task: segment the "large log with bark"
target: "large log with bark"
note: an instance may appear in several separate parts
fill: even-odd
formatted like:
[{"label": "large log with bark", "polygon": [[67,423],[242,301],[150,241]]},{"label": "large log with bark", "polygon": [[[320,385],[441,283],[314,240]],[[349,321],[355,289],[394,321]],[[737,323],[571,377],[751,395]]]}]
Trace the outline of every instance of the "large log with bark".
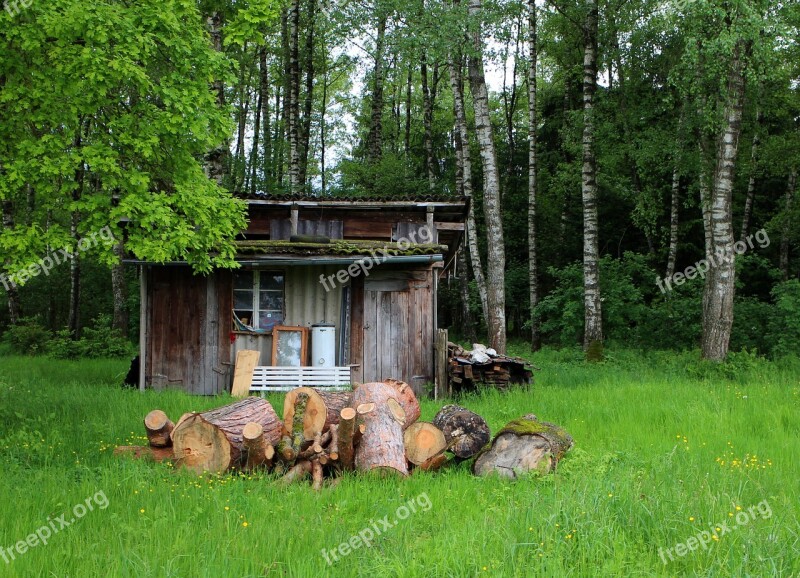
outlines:
[{"label": "large log with bark", "polygon": [[295,407],[297,396],[302,394],[308,395],[308,399],[303,420],[304,429],[303,433],[306,439],[312,439],[315,433],[327,431],[330,425],[339,423],[341,409],[350,405],[353,393],[348,391],[340,392],[334,392],[305,387],[300,387],[289,391],[286,395],[283,408],[284,424],[288,432],[292,430]]},{"label": "large log with bark", "polygon": [[472,457],[482,450],[491,439],[490,429],[485,420],[479,415],[467,409],[457,405],[445,405],[437,414],[433,420],[433,424],[443,432],[446,442],[455,456],[464,459]]},{"label": "large log with bark", "polygon": [[530,471],[535,471],[543,474],[554,471],[558,462],[573,445],[573,438],[559,426],[546,422],[539,421],[535,415],[529,414],[509,423],[497,433],[490,446],[477,457],[473,465],[473,473],[480,476],[495,474],[503,477],[516,478]]},{"label": "large log with bark", "polygon": [[201,413],[194,413],[182,419],[176,427],[172,435],[174,453],[179,466],[188,468],[198,473],[206,471],[221,472],[240,465],[243,447],[243,430],[248,423],[253,422],[261,426],[263,430],[264,438],[268,444],[275,445],[280,439],[283,425],[267,399],[250,397],[217,409]]},{"label": "large log with bark", "polygon": [[[355,391],[353,397],[353,404],[357,407],[358,417],[365,427],[360,440],[355,448],[355,469],[359,471],[378,471],[406,476],[408,472],[404,446],[403,430],[406,420],[406,415],[398,399],[398,393],[396,389],[384,383],[373,382],[360,385]],[[369,411],[358,411],[358,408],[369,408],[369,404],[375,404]]]}]

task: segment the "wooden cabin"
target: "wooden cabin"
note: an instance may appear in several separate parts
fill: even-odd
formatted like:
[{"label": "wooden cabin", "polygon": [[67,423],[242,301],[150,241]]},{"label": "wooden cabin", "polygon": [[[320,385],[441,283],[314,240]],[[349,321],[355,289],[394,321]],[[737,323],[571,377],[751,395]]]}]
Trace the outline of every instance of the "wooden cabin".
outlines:
[{"label": "wooden cabin", "polygon": [[[457,248],[462,241],[467,204],[466,199],[380,200],[373,199],[257,196],[249,200],[249,225],[237,241],[239,270],[219,269],[206,276],[197,275],[183,262],[163,265],[139,262],[141,283],[140,388],[178,388],[197,394],[211,395],[230,391],[237,352],[244,350],[260,351],[260,366],[314,366],[321,363],[349,369],[352,382],[376,381],[391,377],[408,382],[420,396],[435,379],[434,342],[437,329],[436,300],[438,279],[452,265]],[[283,349],[282,330],[297,338],[301,347]]]}]

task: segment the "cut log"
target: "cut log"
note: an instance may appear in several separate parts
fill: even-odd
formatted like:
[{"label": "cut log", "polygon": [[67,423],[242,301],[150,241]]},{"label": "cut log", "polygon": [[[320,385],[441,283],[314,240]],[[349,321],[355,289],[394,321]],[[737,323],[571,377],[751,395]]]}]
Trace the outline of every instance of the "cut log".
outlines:
[{"label": "cut log", "polygon": [[295,398],[293,406],[293,410],[291,430],[291,437],[292,441],[291,446],[292,450],[297,456],[305,446],[307,440],[313,439],[313,437],[319,433],[318,431],[312,432],[308,437],[305,433],[305,425],[304,418],[310,396],[304,392],[300,392]]},{"label": "cut log", "polygon": [[339,424],[331,424],[328,432],[330,435],[330,442],[328,448],[328,454],[329,458],[333,461],[337,461],[339,459],[338,438],[338,432]]},{"label": "cut log", "polygon": [[464,459],[472,457],[482,450],[491,439],[490,430],[485,420],[477,414],[457,405],[445,405],[437,414],[432,423],[443,432],[446,442],[455,456]]},{"label": "cut log", "polygon": [[339,432],[339,460],[344,470],[352,470],[354,466],[354,448],[353,441],[356,423],[357,413],[355,409],[348,407],[342,409],[340,413]]},{"label": "cut log", "polygon": [[418,421],[407,428],[404,433],[404,442],[406,458],[413,464],[419,465],[425,462],[432,457],[443,452],[447,446],[444,434],[440,429],[431,423]]},{"label": "cut log", "polygon": [[476,475],[483,476],[494,474],[510,478],[516,478],[527,472],[534,471],[544,474],[554,471],[558,462],[573,445],[572,437],[559,426],[546,422],[540,422],[535,415],[530,414],[510,422],[497,433],[490,446],[477,457],[473,465],[473,471]]},{"label": "cut log", "polygon": [[119,446],[114,449],[114,455],[129,455],[135,459],[148,459],[157,462],[169,461],[174,458],[172,447],[133,446]]},{"label": "cut log", "polygon": [[431,457],[427,460],[415,468],[415,471],[435,471],[441,469],[448,461],[445,451]]},{"label": "cut log", "polygon": [[282,429],[280,420],[270,404],[265,398],[250,397],[220,408],[202,413],[194,413],[180,422],[173,432],[174,453],[179,465],[200,473],[205,471],[222,472],[240,465],[243,447],[243,429],[249,422],[255,422],[262,426],[265,439],[271,446],[279,441]]},{"label": "cut log", "polygon": [[144,422],[146,433],[150,446],[160,448],[172,446],[171,434],[174,429],[174,425],[163,411],[159,410],[153,410],[145,417]]},{"label": "cut log", "polygon": [[302,460],[295,465],[278,481],[278,485],[287,486],[297,481],[301,480],[310,474],[312,470],[312,463],[307,460]]},{"label": "cut log", "polygon": [[410,385],[401,381],[393,379],[387,379],[383,382],[393,388],[397,393],[397,400],[402,407],[405,413],[405,422],[404,429],[408,427],[419,419],[421,413],[419,401]]},{"label": "cut log", "polygon": [[323,469],[322,464],[318,461],[312,461],[312,489],[317,492],[321,491],[323,482]]},{"label": "cut log", "polygon": [[352,392],[333,392],[305,387],[300,387],[289,391],[286,395],[284,403],[284,423],[287,429],[291,431],[293,422],[295,404],[298,395],[305,394],[309,398],[306,407],[304,418],[304,437],[310,440],[316,432],[325,432],[331,424],[339,423],[339,416],[341,409],[348,406],[352,397]]},{"label": "cut log", "polygon": [[403,428],[389,406],[389,399],[399,403],[397,390],[388,384],[378,382],[362,384],[354,391],[353,405],[375,403],[373,411],[359,415],[365,427],[362,437],[355,449],[354,461],[356,471],[378,471],[384,473],[407,475],[408,471],[403,442]]},{"label": "cut log", "polygon": [[266,441],[262,424],[254,422],[247,423],[242,431],[243,441],[243,445],[247,452],[247,457],[245,467],[246,470],[251,471],[257,468],[262,467],[269,469],[272,465],[272,461],[275,454],[274,447]]}]

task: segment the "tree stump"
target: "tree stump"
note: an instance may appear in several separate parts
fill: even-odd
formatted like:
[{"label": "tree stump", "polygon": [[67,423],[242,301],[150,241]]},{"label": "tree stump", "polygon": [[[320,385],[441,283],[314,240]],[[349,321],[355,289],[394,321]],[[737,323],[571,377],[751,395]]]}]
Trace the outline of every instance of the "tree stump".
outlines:
[{"label": "tree stump", "polygon": [[374,408],[366,413],[359,413],[359,418],[365,427],[363,434],[355,449],[355,469],[359,471],[371,471],[375,470],[404,476],[408,475],[408,471],[403,439],[403,426],[406,417],[397,397],[397,391],[389,385],[378,382],[363,384],[356,389],[353,396],[353,404],[360,407],[366,404],[374,404]]},{"label": "tree stump", "polygon": [[482,450],[491,439],[490,430],[485,420],[479,415],[460,406],[454,405],[445,405],[437,414],[433,420],[433,424],[443,431],[446,442],[455,456],[464,459],[472,457]]},{"label": "tree stump", "polygon": [[532,413],[509,423],[497,433],[490,446],[477,457],[473,465],[473,473],[480,476],[494,474],[510,478],[517,478],[529,471],[535,471],[543,474],[554,471],[558,462],[573,445],[573,438],[559,426],[546,422],[540,422]]},{"label": "tree stump", "polygon": [[171,434],[174,428],[174,425],[163,411],[157,409],[148,413],[144,420],[145,429],[148,440],[151,447],[158,448],[168,447],[172,445]]},{"label": "tree stump", "polygon": [[447,446],[444,434],[440,429],[431,423],[418,421],[407,428],[404,433],[404,442],[406,458],[414,465],[419,465],[425,462],[432,457],[438,454],[443,453]]},{"label": "tree stump", "polygon": [[421,414],[420,405],[418,400],[413,390],[409,384],[395,379],[387,379],[383,381],[397,392],[397,400],[404,410],[406,417],[404,428],[405,429],[418,420]]},{"label": "tree stump", "polygon": [[220,472],[239,466],[243,448],[243,429],[248,423],[254,422],[262,426],[265,439],[270,445],[276,444],[280,439],[282,428],[281,421],[267,400],[256,397],[251,397],[220,408],[202,413],[194,413],[182,420],[172,433],[174,453],[179,465],[200,473],[205,471]]},{"label": "tree stump", "polygon": [[325,432],[331,424],[338,424],[341,410],[349,405],[352,398],[352,392],[332,392],[306,387],[300,387],[289,391],[286,395],[283,408],[284,424],[288,431],[292,430],[295,404],[298,394],[307,394],[309,399],[306,406],[303,424],[305,438],[311,440],[316,432]]}]

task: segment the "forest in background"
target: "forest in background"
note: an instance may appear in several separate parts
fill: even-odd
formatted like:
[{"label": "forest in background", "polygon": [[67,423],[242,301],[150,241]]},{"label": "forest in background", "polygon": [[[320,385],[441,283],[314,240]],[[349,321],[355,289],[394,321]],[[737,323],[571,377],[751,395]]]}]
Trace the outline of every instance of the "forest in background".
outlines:
[{"label": "forest in background", "polygon": [[[743,348],[778,357],[800,349],[800,209],[795,199],[800,152],[800,5],[760,0],[590,0],[437,2],[291,0],[287,2],[145,1],[132,4],[102,0],[90,6],[70,0],[45,3],[6,3],[0,18],[0,259],[5,280],[65,246],[76,256],[23,283],[0,285],[8,304],[0,314],[0,325],[39,340],[59,330],[62,342],[111,325],[124,336],[137,334],[137,271],[118,264],[123,251],[151,261],[188,260],[199,273],[233,263],[232,239],[244,223],[244,205],[235,195],[298,193],[337,196],[470,196],[472,210],[456,272],[441,283],[440,323],[504,350],[507,337],[524,338],[534,347],[583,345],[591,354],[603,341],[650,349],[701,349],[706,358],[718,359]],[[729,256],[698,278],[679,283],[676,277],[721,254]],[[486,68],[503,77],[499,90],[487,90]],[[96,235],[106,227],[114,234],[112,243]]]}]

